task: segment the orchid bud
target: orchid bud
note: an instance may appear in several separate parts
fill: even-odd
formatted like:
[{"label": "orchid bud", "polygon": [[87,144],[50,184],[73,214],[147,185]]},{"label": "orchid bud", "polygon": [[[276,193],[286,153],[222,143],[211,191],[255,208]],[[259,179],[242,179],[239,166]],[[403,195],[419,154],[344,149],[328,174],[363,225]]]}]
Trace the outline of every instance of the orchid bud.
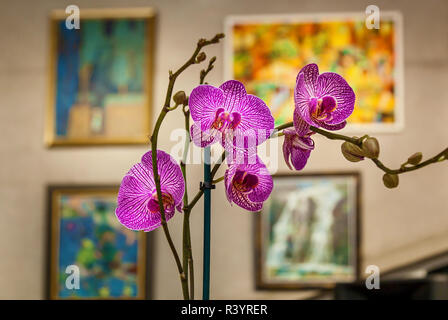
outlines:
[{"label": "orchid bud", "polygon": [[397,174],[391,174],[387,173],[383,175],[383,181],[384,185],[388,188],[395,188],[397,187],[399,183],[399,179]]},{"label": "orchid bud", "polygon": [[178,105],[183,104],[185,104],[187,97],[186,99],[186,95],[184,91],[178,91],[173,97],[174,102]]},{"label": "orchid bud", "polygon": [[409,157],[407,162],[412,165],[416,165],[420,163],[422,159],[422,153],[420,152],[416,152],[418,153],[415,153]]},{"label": "orchid bud", "polygon": [[364,160],[364,155],[363,150],[359,147],[349,142],[344,142],[341,146],[341,150],[344,157],[349,161],[354,162],[358,162],[362,160]]},{"label": "orchid bud", "polygon": [[206,58],[206,54],[204,52],[200,52],[197,56],[196,59],[196,63],[199,63],[205,60]]},{"label": "orchid bud", "polygon": [[209,63],[212,64],[216,61],[216,56],[215,56],[211,58]]},{"label": "orchid bud", "polygon": [[366,157],[374,159],[378,158],[380,150],[379,144],[377,139],[373,137],[367,137],[362,143],[362,149]]}]

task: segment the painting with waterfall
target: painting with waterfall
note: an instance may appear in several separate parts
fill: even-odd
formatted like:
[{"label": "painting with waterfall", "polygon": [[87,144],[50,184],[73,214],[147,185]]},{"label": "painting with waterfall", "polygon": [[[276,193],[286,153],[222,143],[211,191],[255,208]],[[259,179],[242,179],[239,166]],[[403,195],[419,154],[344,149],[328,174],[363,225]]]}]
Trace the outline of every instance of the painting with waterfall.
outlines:
[{"label": "painting with waterfall", "polygon": [[331,287],[337,282],[350,282],[357,279],[359,261],[358,257],[359,221],[359,175],[355,173],[339,173],[333,174],[282,175],[274,177],[274,189],[270,198],[265,205],[262,212],[256,217],[257,281],[257,288]]}]

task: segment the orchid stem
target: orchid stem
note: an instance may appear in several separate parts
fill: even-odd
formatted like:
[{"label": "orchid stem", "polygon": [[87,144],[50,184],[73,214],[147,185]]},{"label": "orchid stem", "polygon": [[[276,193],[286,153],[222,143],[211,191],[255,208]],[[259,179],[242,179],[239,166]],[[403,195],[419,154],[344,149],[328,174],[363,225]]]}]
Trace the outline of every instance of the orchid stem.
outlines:
[{"label": "orchid stem", "polygon": [[[427,160],[416,165],[410,166],[402,166],[398,169],[392,169],[385,166],[378,158],[371,159],[379,169],[386,173],[391,174],[400,174],[416,170],[437,162],[443,161],[448,159],[448,148],[446,148],[433,157]],[[366,136],[359,138],[354,138],[343,135],[330,132],[321,129],[316,127],[311,126],[310,128],[312,131],[322,135],[329,139],[334,140],[341,140],[349,142],[358,146],[358,147],[362,147],[362,142]]]},{"label": "orchid stem", "polygon": [[158,172],[157,155],[158,134],[162,123],[165,117],[172,107],[170,107],[170,102],[171,100],[175,82],[178,76],[191,65],[198,63],[197,57],[203,47],[212,44],[217,43],[225,36],[222,34],[217,34],[211,40],[201,39],[198,42],[195,50],[191,57],[175,72],[169,72],[169,81],[164,105],[159,115],[152,133],[151,138],[152,165],[158,200],[161,217],[161,222],[165,236],[168,242],[176,263],[180,277],[184,299],[189,299],[189,294],[187,277],[174,244],[172,240],[166,220],[163,202],[160,181],[160,177]]},{"label": "orchid stem", "polygon": [[219,178],[217,178],[217,179],[212,181],[213,184],[216,184],[224,180],[225,177],[223,176]]},{"label": "orchid stem", "polygon": [[[210,259],[211,217],[211,188],[204,188],[204,222],[203,245],[203,300],[209,300],[210,296]],[[204,183],[211,183],[212,179],[211,174],[210,161],[211,155],[210,146],[204,147]]]},{"label": "orchid stem", "polygon": [[[191,241],[190,222],[190,218],[191,210],[184,209],[183,234],[183,268],[187,276],[187,282],[190,277],[189,288],[190,286],[189,298],[194,301],[194,272],[192,250]],[[184,179],[185,185],[185,191],[183,201],[185,208],[188,203],[188,190],[186,168],[186,164],[189,148],[190,142],[190,138],[188,134],[190,123],[190,113],[184,106],[183,110],[185,121],[185,125],[186,133],[184,151],[181,163],[181,168]]]},{"label": "orchid stem", "polygon": [[[380,160],[376,159],[371,159],[376,165],[379,168],[386,173],[395,174],[399,174],[419,169],[433,163],[448,160],[448,147],[435,156],[417,165],[410,167],[403,167],[399,169],[391,169],[385,166]],[[362,146],[362,141],[365,136],[358,138],[354,138],[340,134],[333,133],[316,127],[311,126],[309,129],[331,140],[341,140],[349,142],[354,144],[358,146]],[[221,161],[216,163],[212,170],[212,180],[219,169],[221,164],[225,159],[226,155],[224,151],[221,157]],[[195,197],[193,199],[188,205],[188,208],[193,208],[197,202],[202,197],[203,191],[199,190]],[[293,127],[293,122],[290,122],[280,125],[275,128],[274,132]],[[281,135],[277,134],[273,134],[270,138],[275,138]]]}]

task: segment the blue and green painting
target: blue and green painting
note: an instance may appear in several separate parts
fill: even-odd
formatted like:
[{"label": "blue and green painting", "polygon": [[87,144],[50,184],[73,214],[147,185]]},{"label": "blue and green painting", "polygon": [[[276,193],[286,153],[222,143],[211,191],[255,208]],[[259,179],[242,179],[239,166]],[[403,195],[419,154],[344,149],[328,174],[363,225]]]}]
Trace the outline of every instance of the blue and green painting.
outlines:
[{"label": "blue and green painting", "polygon": [[[145,270],[139,270],[138,257],[139,248],[142,244],[138,233],[127,229],[120,225],[115,216],[116,196],[81,194],[63,194],[60,198],[60,219],[59,224],[60,230],[58,260],[58,298],[135,298],[139,296],[139,290],[144,289],[139,287],[138,274]],[[78,266],[80,275],[79,289],[67,287],[66,283],[67,277],[72,273],[66,273],[66,268],[72,265]]]},{"label": "blue and green painting", "polygon": [[123,118],[129,113],[130,120],[136,120],[138,126],[147,97],[145,91],[145,76],[146,54],[148,46],[147,27],[147,20],[143,19],[95,19],[81,20],[80,29],[66,29],[65,20],[57,23],[57,31],[55,121],[55,133],[58,138],[101,137],[111,138],[135,134],[135,123],[123,129]]}]

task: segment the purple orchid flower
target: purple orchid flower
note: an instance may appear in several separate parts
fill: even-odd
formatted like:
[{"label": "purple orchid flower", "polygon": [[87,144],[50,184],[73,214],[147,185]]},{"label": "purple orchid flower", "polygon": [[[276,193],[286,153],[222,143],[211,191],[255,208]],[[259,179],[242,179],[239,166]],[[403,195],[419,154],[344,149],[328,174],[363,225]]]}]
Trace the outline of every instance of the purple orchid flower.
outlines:
[{"label": "purple orchid flower", "polygon": [[195,123],[191,126],[190,133],[193,141],[197,146],[204,147],[219,141],[225,147],[227,141],[231,144],[245,149],[249,145],[259,145],[271,136],[274,126],[274,120],[268,107],[261,99],[253,95],[247,93],[244,86],[241,82],[235,80],[231,80],[224,83],[218,88],[208,85],[201,85],[195,88],[191,93],[189,99],[189,105],[191,116]]},{"label": "purple orchid flower", "polygon": [[309,131],[305,136],[301,136],[293,129],[284,129],[283,132],[285,136],[283,147],[283,153],[285,161],[288,167],[292,170],[291,163],[293,167],[297,170],[302,170],[305,166],[312,150],[314,149],[314,141],[309,137],[315,132]]},{"label": "purple orchid flower", "polygon": [[224,179],[226,194],[230,203],[235,203],[240,207],[249,211],[256,212],[261,210],[264,202],[269,196],[273,188],[273,180],[266,167],[258,157],[254,164],[229,164],[229,166],[225,173]]},{"label": "purple orchid flower", "polygon": [[[121,224],[127,228],[133,230],[139,230],[150,231],[158,228],[161,224],[161,217],[155,182],[154,181],[151,150],[143,155],[141,162],[134,165],[124,177],[120,186],[118,197],[118,205],[116,211],[116,215]],[[162,199],[165,215],[167,221],[173,217],[176,207],[180,212],[182,208],[182,199],[184,194],[185,186],[182,174],[180,167],[171,156],[163,151],[157,150],[158,168],[162,194]]]},{"label": "purple orchid flower", "polygon": [[355,94],[344,78],[336,73],[328,72],[320,74],[316,64],[309,64],[301,69],[296,79],[296,87],[294,92],[295,108],[293,120],[294,120],[294,125],[299,135],[303,136],[307,134],[310,126],[322,127],[329,130],[339,130],[346,126],[346,120],[353,112],[355,100]]}]

